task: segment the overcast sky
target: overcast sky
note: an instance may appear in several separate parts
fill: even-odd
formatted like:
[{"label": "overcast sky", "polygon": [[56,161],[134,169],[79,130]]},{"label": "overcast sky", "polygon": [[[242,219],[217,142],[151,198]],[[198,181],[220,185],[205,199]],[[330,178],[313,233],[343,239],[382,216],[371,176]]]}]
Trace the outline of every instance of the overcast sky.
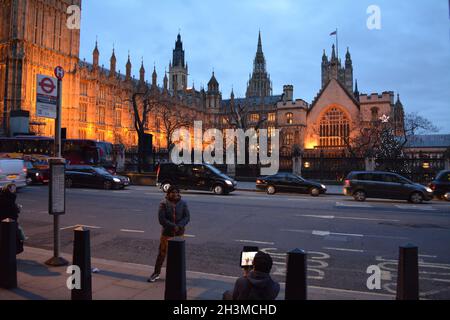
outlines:
[{"label": "overcast sky", "polygon": [[[124,74],[127,55],[130,49],[134,75],[138,75],[142,56],[147,71],[146,78],[150,81],[154,62],[160,84],[170,61],[178,32],[180,29],[189,69],[189,87],[194,82],[197,89],[209,82],[213,68],[224,99],[228,99],[233,86],[236,96],[243,96],[256,51],[258,31],[261,30],[263,47],[275,94],[280,94],[284,84],[294,84],[294,96],[310,103],[320,89],[321,83],[321,56],[325,48],[329,57],[335,38],[328,35],[338,27],[340,56],[344,62],[346,48],[350,47],[354,69],[354,76],[358,81],[360,92],[367,93],[389,91],[399,92],[407,112],[416,112],[427,117],[441,129],[441,133],[450,133],[450,24],[448,0],[398,0],[394,1],[376,0],[229,0],[225,1],[207,0],[92,0],[83,1],[81,31],[81,58],[91,62],[95,40],[98,35],[100,54],[100,63],[109,68],[109,61],[114,44],[119,68]],[[370,5],[377,5],[381,10],[381,30],[369,30],[367,23],[369,16],[367,10]]]}]

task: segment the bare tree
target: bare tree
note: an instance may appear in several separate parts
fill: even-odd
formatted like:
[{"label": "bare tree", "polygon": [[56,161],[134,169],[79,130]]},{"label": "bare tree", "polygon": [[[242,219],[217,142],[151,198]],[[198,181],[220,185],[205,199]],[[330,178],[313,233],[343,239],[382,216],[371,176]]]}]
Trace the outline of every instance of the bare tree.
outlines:
[{"label": "bare tree", "polygon": [[412,136],[417,134],[434,133],[438,132],[439,128],[437,127],[429,120],[415,112],[406,114],[404,122],[405,136]]}]

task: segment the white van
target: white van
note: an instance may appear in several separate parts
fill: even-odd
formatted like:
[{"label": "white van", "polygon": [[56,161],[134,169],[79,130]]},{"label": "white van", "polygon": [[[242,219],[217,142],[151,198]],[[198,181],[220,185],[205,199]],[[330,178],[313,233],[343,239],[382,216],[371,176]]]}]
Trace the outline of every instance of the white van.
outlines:
[{"label": "white van", "polygon": [[23,160],[13,159],[0,159],[0,187],[9,184],[14,184],[17,188],[21,188],[27,186],[26,175],[27,177],[27,171]]}]

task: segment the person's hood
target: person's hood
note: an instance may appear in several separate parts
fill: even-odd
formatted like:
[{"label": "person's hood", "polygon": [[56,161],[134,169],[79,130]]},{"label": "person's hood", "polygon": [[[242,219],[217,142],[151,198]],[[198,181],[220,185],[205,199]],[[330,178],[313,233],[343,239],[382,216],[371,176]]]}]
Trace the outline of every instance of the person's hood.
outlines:
[{"label": "person's hood", "polygon": [[252,271],[249,275],[248,279],[255,288],[268,290],[267,291],[267,292],[271,292],[271,294],[274,298],[278,295],[279,291],[279,285],[273,281],[269,274],[256,271]]}]

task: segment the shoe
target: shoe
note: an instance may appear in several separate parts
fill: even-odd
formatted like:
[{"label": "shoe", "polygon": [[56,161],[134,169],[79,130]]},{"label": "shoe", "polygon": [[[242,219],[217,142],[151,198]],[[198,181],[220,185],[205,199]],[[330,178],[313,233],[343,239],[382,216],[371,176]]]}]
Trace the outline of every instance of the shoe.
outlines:
[{"label": "shoe", "polygon": [[160,275],[155,273],[153,274],[152,274],[150,278],[146,281],[152,283],[156,282],[156,280],[160,279]]}]

